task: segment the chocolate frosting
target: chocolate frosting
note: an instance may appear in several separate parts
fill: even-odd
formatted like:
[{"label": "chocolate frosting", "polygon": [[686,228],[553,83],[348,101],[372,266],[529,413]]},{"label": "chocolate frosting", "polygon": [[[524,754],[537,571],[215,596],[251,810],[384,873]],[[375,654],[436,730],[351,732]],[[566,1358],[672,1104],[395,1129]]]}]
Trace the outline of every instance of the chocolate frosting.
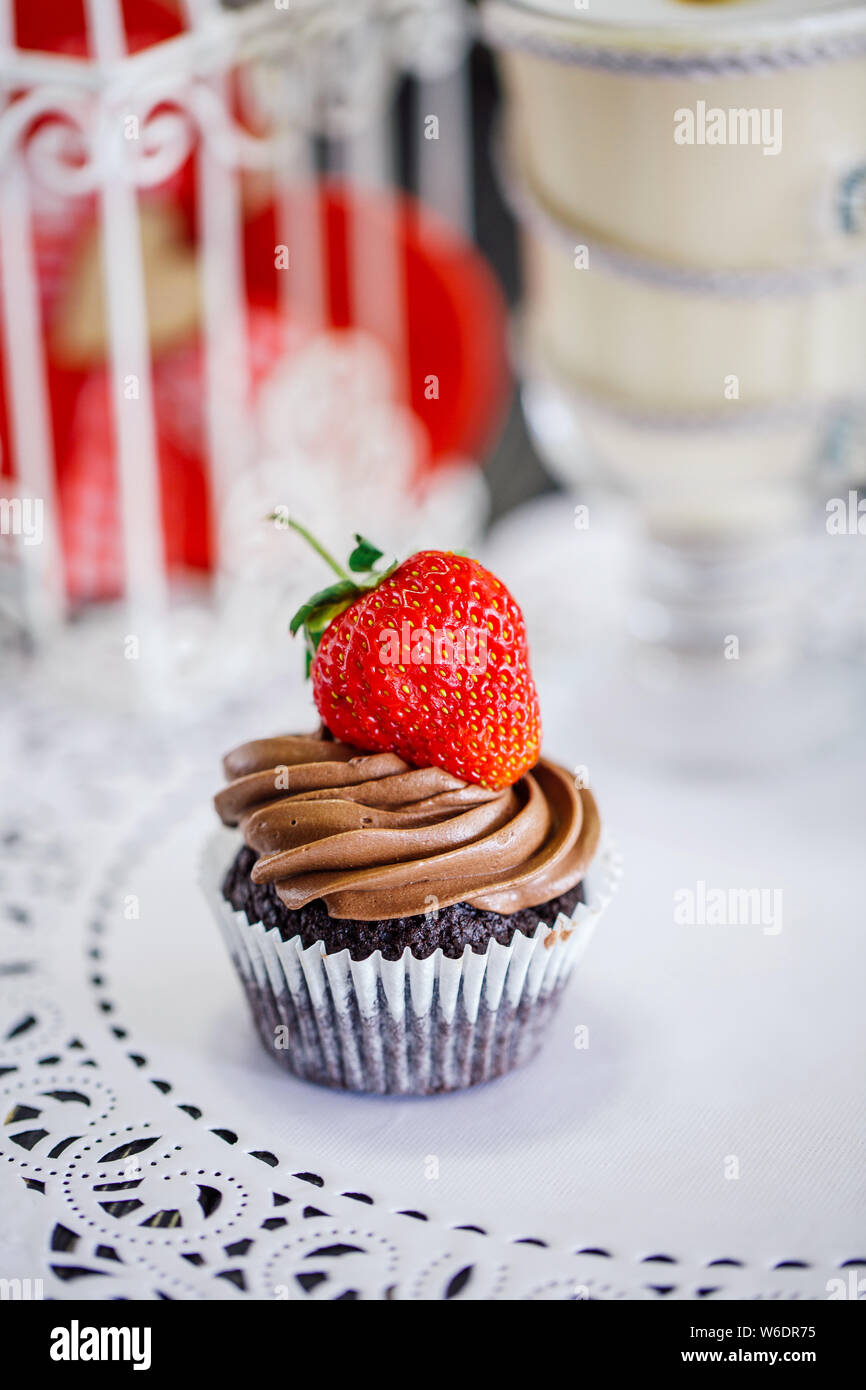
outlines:
[{"label": "chocolate frosting", "polygon": [[437,767],[414,768],[394,753],[365,754],[322,733],[307,736],[283,736],[244,743],[224,758],[227,786],[214,798],[217,811],[227,825],[240,827],[246,844],[259,855],[251,873],[254,882],[273,883],[280,898],[292,910],[322,897],[331,917],[371,920],[410,916],[462,901],[505,915],[552,900],[581,880],[597,847],[601,827],[594,798],[564,768],[543,759],[512,787],[497,791],[466,783]]}]

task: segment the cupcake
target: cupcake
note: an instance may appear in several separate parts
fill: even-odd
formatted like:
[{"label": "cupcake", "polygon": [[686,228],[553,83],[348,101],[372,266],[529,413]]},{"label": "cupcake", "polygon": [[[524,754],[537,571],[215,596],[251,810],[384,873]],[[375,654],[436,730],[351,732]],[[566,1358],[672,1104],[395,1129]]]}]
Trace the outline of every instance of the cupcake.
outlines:
[{"label": "cupcake", "polygon": [[599,851],[601,828],[595,798],[566,769],[539,756],[541,728],[522,615],[503,584],[471,558],[431,550],[384,568],[377,548],[358,537],[346,570],[314,544],[339,577],[296,614],[291,630],[303,630],[321,727],[316,733],[258,739],[241,745],[224,758],[226,783],[214,800],[224,827],[208,846],[203,876],[264,1046],[279,1063],[296,1075],[331,1087],[379,1093],[426,1094],[453,1090],[493,1079],[536,1053],[573,967],[602,911],[617,873],[614,855]]}]

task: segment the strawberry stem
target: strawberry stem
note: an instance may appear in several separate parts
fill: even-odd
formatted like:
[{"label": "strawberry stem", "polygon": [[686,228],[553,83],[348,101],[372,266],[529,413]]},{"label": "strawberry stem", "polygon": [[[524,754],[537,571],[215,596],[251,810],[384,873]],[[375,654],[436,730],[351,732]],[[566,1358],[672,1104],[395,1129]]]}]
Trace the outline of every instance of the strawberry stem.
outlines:
[{"label": "strawberry stem", "polygon": [[307,528],[292,518],[288,518],[285,523],[306,541],[341,579],[347,580],[351,578],[347,570],[343,568],[325,548],[321,543],[316,540]]}]

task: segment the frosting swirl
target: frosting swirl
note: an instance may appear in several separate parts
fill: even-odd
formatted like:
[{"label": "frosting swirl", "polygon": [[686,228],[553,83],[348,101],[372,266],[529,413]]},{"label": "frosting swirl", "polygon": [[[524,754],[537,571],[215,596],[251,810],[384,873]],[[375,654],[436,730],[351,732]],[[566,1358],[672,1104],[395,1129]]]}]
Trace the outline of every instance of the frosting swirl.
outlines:
[{"label": "frosting swirl", "polygon": [[512,787],[497,791],[464,782],[438,767],[415,768],[393,753],[364,754],[322,733],[255,740],[232,750],[223,761],[228,784],[214,798],[222,822],[240,827],[246,844],[260,856],[251,871],[254,882],[273,883],[281,900],[293,910],[322,897],[331,917],[364,920],[410,916],[462,901],[505,915],[552,900],[579,882],[593,857],[600,834],[599,815],[590,791],[576,788],[568,770],[543,759]]}]

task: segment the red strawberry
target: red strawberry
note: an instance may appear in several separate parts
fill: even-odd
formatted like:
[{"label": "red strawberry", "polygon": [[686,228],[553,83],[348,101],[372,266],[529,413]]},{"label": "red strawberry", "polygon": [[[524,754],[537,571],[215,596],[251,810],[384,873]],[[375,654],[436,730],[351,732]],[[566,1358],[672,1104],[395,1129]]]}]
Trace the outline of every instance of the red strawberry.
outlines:
[{"label": "red strawberry", "polygon": [[413,765],[441,767],[462,780],[497,789],[511,785],[536,763],[540,752],[541,729],[537,693],[529,668],[525,627],[521,611],[503,584],[477,562],[452,552],[424,551],[380,571],[375,568],[383,553],[359,535],[345,570],[298,524],[286,517],[273,517],[303,535],[340,576],[339,581],[314,596],[293,618],[291,631],[305,630],[315,703],[327,728],[338,738],[363,750],[395,752]]}]

